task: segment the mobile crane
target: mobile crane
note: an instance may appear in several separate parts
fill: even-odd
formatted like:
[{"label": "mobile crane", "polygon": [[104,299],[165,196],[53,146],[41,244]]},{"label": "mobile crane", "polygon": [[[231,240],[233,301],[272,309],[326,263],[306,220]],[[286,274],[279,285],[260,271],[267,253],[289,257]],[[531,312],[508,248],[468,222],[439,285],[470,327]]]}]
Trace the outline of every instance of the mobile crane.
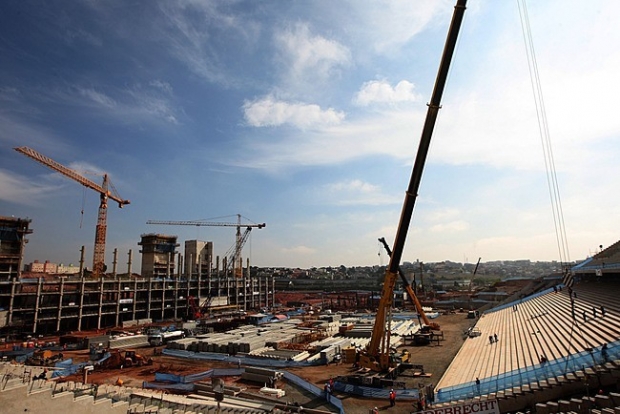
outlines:
[{"label": "mobile crane", "polygon": [[416,157],[408,188],[406,192],[400,219],[393,248],[385,275],[383,286],[370,341],[366,349],[359,354],[359,367],[379,372],[392,371],[399,363],[398,358],[390,352],[389,340],[391,331],[390,326],[394,290],[408,229],[410,224],[426,158],[429,150],[432,134],[440,107],[441,100],[450,64],[456,44],[466,5],[466,0],[457,0],[447,37],[434,88],[428,108]]},{"label": "mobile crane", "polygon": [[[417,312],[425,325],[431,329],[436,330],[440,329],[440,325],[434,322],[430,322],[410,283],[409,283],[399,267],[398,272],[404,287],[412,302],[415,307]],[[392,253],[391,250],[384,237],[378,239],[380,243],[382,243],[389,257]]]}]

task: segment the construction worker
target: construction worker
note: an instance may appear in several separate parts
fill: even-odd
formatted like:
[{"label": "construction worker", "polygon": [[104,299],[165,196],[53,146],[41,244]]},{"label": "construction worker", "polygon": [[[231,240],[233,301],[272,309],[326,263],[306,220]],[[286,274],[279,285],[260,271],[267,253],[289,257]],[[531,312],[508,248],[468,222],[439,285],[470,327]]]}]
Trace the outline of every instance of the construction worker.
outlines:
[{"label": "construction worker", "polygon": [[390,406],[393,407],[395,406],[396,394],[394,390],[392,389],[391,389],[389,394]]}]

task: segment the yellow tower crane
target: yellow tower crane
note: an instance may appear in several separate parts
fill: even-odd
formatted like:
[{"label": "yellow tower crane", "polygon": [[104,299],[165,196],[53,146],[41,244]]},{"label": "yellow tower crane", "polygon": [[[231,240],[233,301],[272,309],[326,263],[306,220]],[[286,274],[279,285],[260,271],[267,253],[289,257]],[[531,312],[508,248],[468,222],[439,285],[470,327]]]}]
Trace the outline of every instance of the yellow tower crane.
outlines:
[{"label": "yellow tower crane", "polygon": [[[103,182],[101,186],[84,177],[77,172],[47,157],[28,147],[16,147],[15,150],[33,159],[55,171],[60,173],[78,182],[84,186],[92,189],[96,191],[100,194],[100,202],[98,214],[98,218],[95,235],[93,262],[93,277],[98,277],[104,274],[105,268],[105,250],[107,226],[107,202],[108,198],[118,202],[120,209],[131,201],[122,199],[116,192],[109,179],[107,174],[103,174]],[[108,188],[112,188],[113,192]]]},{"label": "yellow tower crane", "polygon": [[[199,226],[232,227],[236,227],[236,241],[233,254],[228,259],[227,269],[234,266],[234,273],[237,277],[241,277],[242,270],[241,255],[242,248],[252,228],[256,228],[260,229],[265,227],[266,223],[250,224],[241,224],[241,215],[237,213],[237,223],[221,222],[213,222],[200,220],[194,221],[176,221],[154,220],[148,220],[145,224],[172,225]],[[246,232],[242,235],[241,230],[242,226],[246,228]]]}]

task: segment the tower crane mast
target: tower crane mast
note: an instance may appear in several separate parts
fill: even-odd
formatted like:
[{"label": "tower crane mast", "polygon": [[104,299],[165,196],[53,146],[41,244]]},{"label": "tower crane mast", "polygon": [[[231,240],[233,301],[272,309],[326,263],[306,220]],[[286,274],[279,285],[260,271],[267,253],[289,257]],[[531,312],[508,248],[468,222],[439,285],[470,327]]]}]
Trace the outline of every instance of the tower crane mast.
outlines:
[{"label": "tower crane mast", "polygon": [[97,184],[75,171],[28,147],[16,147],[15,150],[59,173],[76,181],[84,186],[97,191],[100,195],[100,202],[95,237],[93,259],[93,277],[99,277],[104,273],[105,267],[105,250],[107,227],[107,200],[111,199],[117,202],[120,209],[131,202],[122,198],[114,192],[110,191],[110,187],[114,189],[107,174],[103,174],[103,182],[101,186]]}]

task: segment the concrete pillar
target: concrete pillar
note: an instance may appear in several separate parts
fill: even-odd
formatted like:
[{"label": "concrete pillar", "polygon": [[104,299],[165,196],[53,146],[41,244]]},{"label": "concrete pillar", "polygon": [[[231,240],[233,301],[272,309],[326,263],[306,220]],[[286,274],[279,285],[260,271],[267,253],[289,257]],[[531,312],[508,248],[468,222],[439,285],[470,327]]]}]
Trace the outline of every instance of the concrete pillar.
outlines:
[{"label": "concrete pillar", "polygon": [[63,302],[64,290],[65,277],[61,275],[60,282],[59,290],[58,311],[57,316],[56,331],[60,331],[60,328],[62,313]]},{"label": "concrete pillar", "polygon": [[104,282],[104,277],[102,274],[99,279],[99,297],[98,316],[97,329],[101,329],[102,308],[103,302]]},{"label": "concrete pillar", "polygon": [[117,277],[117,273],[118,255],[118,250],[116,247],[113,251],[113,264],[112,275],[115,279]]},{"label": "concrete pillar", "polygon": [[40,303],[42,286],[43,278],[39,278],[37,288],[36,299],[34,315],[33,326],[33,332],[36,332],[38,323],[38,316],[40,309]]},{"label": "concrete pillar", "polygon": [[176,279],[178,279],[182,277],[183,271],[183,257],[181,253],[179,252],[177,255],[178,260],[177,269]]},{"label": "concrete pillar", "polygon": [[152,284],[153,282],[151,278],[148,278],[147,280],[148,286],[147,290],[148,294],[147,305],[147,318],[151,318],[151,309],[152,289]]},{"label": "concrete pillar", "polygon": [[[248,283],[249,283],[243,272],[242,266],[240,266],[241,270],[241,285],[242,283],[241,289],[243,293],[242,309],[247,311],[248,295]],[[233,276],[238,280],[237,275]],[[240,264],[242,263],[240,257]],[[239,285],[238,281],[236,284]]]},{"label": "concrete pillar", "polygon": [[176,320],[178,317],[178,308],[179,288],[179,278],[175,278],[174,285],[174,312],[174,319]]},{"label": "concrete pillar", "polygon": [[134,278],[133,299],[132,319],[132,320],[136,320],[137,301],[138,297],[138,293],[137,289],[138,283],[137,277],[135,280]]},{"label": "concrete pillar", "polygon": [[165,310],[166,306],[165,302],[166,294],[166,284],[169,282],[165,281],[168,279],[164,279],[162,282],[162,286],[161,295],[162,295],[161,300],[161,318],[162,320],[166,319],[165,316]]},{"label": "concrete pillar", "polygon": [[190,253],[189,262],[187,266],[189,271],[189,273],[187,276],[188,280],[192,279],[192,278],[194,271],[194,259],[193,254]]},{"label": "concrete pillar", "polygon": [[82,276],[80,284],[80,302],[78,310],[78,331],[81,331],[82,320],[83,316],[84,293],[85,287],[85,281],[82,273]]},{"label": "concrete pillar", "polygon": [[132,250],[131,248],[128,252],[128,260],[127,264],[128,266],[127,272],[129,277],[131,277],[132,273]]},{"label": "concrete pillar", "polygon": [[171,258],[172,260],[171,252],[169,252],[167,253],[166,264],[166,278],[164,279],[170,279],[171,275],[171,263],[172,265]]},{"label": "concrete pillar", "polygon": [[81,246],[80,252],[79,271],[80,277],[83,278],[84,276],[84,261],[85,247],[83,246]]},{"label": "concrete pillar", "polygon": [[[203,264],[202,261],[202,257],[200,254],[198,257],[197,277],[198,297],[199,298],[201,297],[202,291],[202,268]],[[193,261],[192,264],[194,263]]]},{"label": "concrete pillar", "polygon": [[15,278],[11,279],[11,291],[10,298],[8,315],[7,322],[8,325],[11,325],[14,312],[14,304],[16,288],[18,281],[17,283],[18,278]]},{"label": "concrete pillar", "polygon": [[[116,311],[115,326],[119,326],[120,324],[120,303],[122,291],[121,286],[121,280],[117,280],[117,287],[116,292],[117,290],[116,305]],[[113,275],[116,275],[115,271]]]}]

